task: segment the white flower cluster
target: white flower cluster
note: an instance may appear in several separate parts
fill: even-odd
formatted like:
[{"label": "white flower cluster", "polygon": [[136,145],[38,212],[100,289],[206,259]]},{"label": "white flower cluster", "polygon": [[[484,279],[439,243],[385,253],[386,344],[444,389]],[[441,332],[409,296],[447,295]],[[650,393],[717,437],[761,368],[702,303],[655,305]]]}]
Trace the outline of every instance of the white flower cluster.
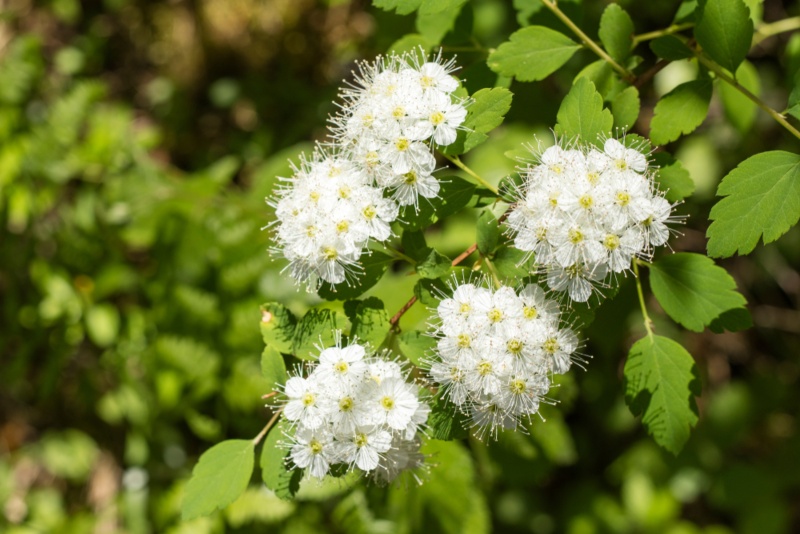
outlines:
[{"label": "white flower cluster", "polygon": [[356,343],[343,348],[339,337],[336,346],[322,350],[318,362],[307,377],[291,376],[284,387],[287,399],[283,416],[295,426],[290,456],[297,468],[305,469],[312,477],[323,478],[334,464],[343,464],[349,469],[357,468],[385,482],[391,482],[401,471],[422,466],[423,456],[419,451],[420,442],[416,432],[427,420],[430,409],[426,403],[420,401],[418,387],[409,382],[400,365],[382,356],[366,357],[365,347]]},{"label": "white flower cluster", "polygon": [[449,145],[456,139],[456,131],[465,120],[467,102],[452,95],[459,82],[451,74],[456,68],[452,61],[443,61],[438,56],[427,62],[422,62],[417,54],[381,58],[370,64],[362,64],[354,86],[342,91],[341,111],[333,118],[331,150],[317,150],[311,160],[303,159],[290,178],[283,178],[275,199],[269,202],[276,210],[275,251],[288,259],[290,273],[299,282],[308,282],[315,287],[321,280],[335,285],[349,280],[360,268],[359,259],[366,249],[369,240],[384,241],[392,235],[390,224],[398,218],[399,206],[412,205],[418,209],[420,198],[435,198],[441,186],[432,174],[435,170],[434,145]]},{"label": "white flower cluster", "polygon": [[380,58],[374,63],[362,64],[354,86],[342,91],[343,105],[340,113],[332,119],[334,135],[338,145],[352,153],[354,161],[381,187],[391,191],[392,197],[401,205],[418,205],[419,197],[430,198],[436,197],[441,186],[433,174],[436,164],[432,145],[446,146],[452,144],[466,117],[466,101],[453,95],[459,84],[452,74],[457,68],[453,60],[442,62],[440,55],[432,61],[421,63],[416,53],[399,56]]},{"label": "white flower cluster", "polygon": [[589,144],[550,147],[539,156],[537,164],[529,165],[519,172],[524,181],[518,193],[518,201],[506,222],[517,248],[533,254],[536,264],[547,273],[547,284],[554,289],[567,292],[572,300],[584,303],[592,295],[593,283],[601,282],[610,273],[621,273],[630,269],[633,257],[650,258],[653,247],[664,245],[670,235],[666,223],[673,222],[672,213],[673,207],[655,187],[646,156],[641,151],[627,147],[615,139],[607,139],[602,152]]},{"label": "white flower cluster", "polygon": [[540,402],[549,389],[552,374],[562,374],[568,371],[573,361],[582,361],[576,353],[579,344],[575,332],[562,325],[560,308],[556,302],[546,298],[543,290],[535,285],[527,285],[518,293],[508,285],[493,292],[480,284],[464,283],[456,286],[453,296],[442,300],[437,309],[439,324],[434,335],[438,338],[436,355],[430,362],[430,375],[440,386],[444,398],[455,404],[461,412],[469,416],[481,435],[488,431],[495,433],[498,428],[516,428],[522,420],[538,412]]}]

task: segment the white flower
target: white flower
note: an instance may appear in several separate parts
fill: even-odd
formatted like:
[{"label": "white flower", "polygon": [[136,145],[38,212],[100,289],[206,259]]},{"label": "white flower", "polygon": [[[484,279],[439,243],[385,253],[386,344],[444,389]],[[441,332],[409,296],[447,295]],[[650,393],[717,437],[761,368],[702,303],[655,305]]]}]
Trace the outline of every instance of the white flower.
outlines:
[{"label": "white flower", "polygon": [[302,425],[310,429],[315,429],[322,425],[323,419],[322,411],[320,407],[321,403],[320,394],[318,385],[310,380],[299,377],[292,377],[286,382],[285,393],[289,400],[285,406],[284,411],[285,416],[288,420],[298,422]]},{"label": "white flower", "polygon": [[303,469],[307,468],[311,476],[321,479],[328,473],[330,465],[335,454],[333,438],[331,434],[325,430],[315,431],[309,428],[301,427],[295,432],[293,439],[294,443],[290,452],[290,456],[296,467]]},{"label": "white flower", "polygon": [[390,433],[375,426],[363,426],[355,429],[352,434],[345,435],[337,438],[335,445],[337,455],[343,463],[356,466],[360,469],[367,472],[377,468],[381,453],[385,453],[391,448],[392,438]]}]

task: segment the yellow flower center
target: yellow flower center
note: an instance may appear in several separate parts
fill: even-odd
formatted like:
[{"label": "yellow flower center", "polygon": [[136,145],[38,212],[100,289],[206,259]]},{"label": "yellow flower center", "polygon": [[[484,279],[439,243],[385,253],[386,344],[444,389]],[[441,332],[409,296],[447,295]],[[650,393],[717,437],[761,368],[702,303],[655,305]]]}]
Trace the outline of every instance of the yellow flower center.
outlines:
[{"label": "yellow flower center", "polygon": [[491,373],[493,369],[492,364],[486,360],[480,362],[477,366],[477,371],[481,376],[485,376]]},{"label": "yellow flower center", "polygon": [[338,253],[334,247],[327,246],[323,248],[322,253],[325,260],[330,261],[336,260],[338,257]]},{"label": "yellow flower center", "polygon": [[311,393],[305,393],[302,398],[302,403],[305,407],[309,407],[314,405],[315,403],[315,396]]},{"label": "yellow flower center", "polygon": [[526,319],[535,319],[538,315],[538,311],[535,307],[529,306],[524,306],[523,310],[523,314]]},{"label": "yellow flower center", "polygon": [[461,314],[466,314],[470,312],[471,310],[471,306],[467,303],[462,303],[460,306],[459,310]]},{"label": "yellow flower center", "polygon": [[509,385],[510,391],[514,394],[521,394],[525,392],[526,386],[525,382],[521,379],[513,379]]},{"label": "yellow flower center", "polygon": [[320,196],[320,193],[317,191],[311,191],[309,194],[310,199],[315,202],[319,200]]},{"label": "yellow flower center", "polygon": [[384,396],[380,401],[381,405],[384,409],[389,410],[393,409],[395,402],[392,398],[388,396]]},{"label": "yellow flower center", "polygon": [[341,168],[340,168],[336,166],[331,166],[328,172],[328,177],[335,177],[341,174]]},{"label": "yellow flower center", "polygon": [[337,232],[340,233],[346,232],[349,228],[349,222],[345,220],[344,220],[337,223],[336,228]]},{"label": "yellow flower center", "polygon": [[316,455],[321,453],[323,449],[323,445],[317,440],[314,439],[309,442],[309,447],[312,453],[312,454]]},{"label": "yellow flower center", "polygon": [[491,323],[496,323],[503,319],[503,315],[502,311],[496,308],[494,308],[487,313],[488,317]]},{"label": "yellow flower center", "polygon": [[620,240],[618,236],[612,234],[608,234],[604,239],[603,244],[607,249],[612,251],[617,249],[620,245]]},{"label": "yellow flower center", "polygon": [[410,144],[408,140],[405,138],[399,138],[395,143],[395,145],[397,150],[402,152],[408,149]]},{"label": "yellow flower center", "polygon": [[471,345],[471,339],[469,335],[465,334],[459,334],[457,337],[457,346],[460,348],[469,348]]},{"label": "yellow flower center", "polygon": [[405,184],[411,185],[417,182],[418,177],[416,172],[412,170],[403,175],[403,180]]},{"label": "yellow flower center", "polygon": [[430,122],[435,126],[437,126],[445,122],[446,119],[443,113],[437,111],[430,115]]},{"label": "yellow flower center", "polygon": [[404,117],[405,117],[406,113],[404,108],[400,106],[398,106],[393,110],[392,115],[395,119],[400,119]]},{"label": "yellow flower center", "polygon": [[524,346],[522,341],[514,339],[507,342],[507,348],[509,352],[515,355],[520,354]]},{"label": "yellow flower center", "polygon": [[358,448],[362,448],[368,444],[368,439],[365,433],[357,433],[354,439],[354,443]]},{"label": "yellow flower center", "polygon": [[554,173],[559,175],[563,173],[563,168],[564,167],[559,164],[554,164],[549,166],[550,170]]},{"label": "yellow flower center", "polygon": [[646,227],[652,226],[651,225],[653,221],[653,217],[651,216],[649,217],[643,221],[642,220],[642,225]]},{"label": "yellow flower center", "polygon": [[581,243],[584,239],[584,235],[580,230],[576,229],[570,229],[568,233],[568,240],[573,244],[577,244]]},{"label": "yellow flower center", "polygon": [[628,164],[622,159],[616,159],[615,164],[616,168],[620,170],[627,170],[628,166]]},{"label": "yellow flower center", "polygon": [[544,351],[549,354],[553,354],[559,350],[560,346],[556,338],[548,338],[542,345]]},{"label": "yellow flower center", "polygon": [[343,186],[339,189],[338,194],[340,198],[345,199],[349,198],[351,194],[351,188],[347,185]]},{"label": "yellow flower center", "polygon": [[348,397],[343,397],[339,402],[339,406],[340,410],[344,412],[348,412],[352,409],[354,404],[352,398]]},{"label": "yellow flower center", "polygon": [[377,213],[374,207],[370,205],[368,205],[362,210],[362,214],[363,214],[365,218],[370,220],[374,218],[377,214]]},{"label": "yellow flower center", "polygon": [[310,225],[306,227],[306,233],[307,237],[314,237],[317,233],[317,229],[314,225]]},{"label": "yellow flower center", "polygon": [[587,173],[587,180],[590,184],[594,185],[595,184],[599,181],[600,175],[599,173],[595,172],[591,172]]},{"label": "yellow flower center", "polygon": [[579,203],[584,209],[588,209],[592,207],[594,202],[592,197],[589,195],[584,195],[579,199]]},{"label": "yellow flower center", "polygon": [[338,373],[342,374],[348,371],[349,367],[348,363],[344,361],[338,361],[334,366],[334,370]]},{"label": "yellow flower center", "polygon": [[422,76],[420,79],[420,83],[422,87],[426,89],[434,86],[435,82],[434,78],[433,78],[429,76]]},{"label": "yellow flower center", "polygon": [[628,205],[630,201],[630,196],[627,192],[621,191],[619,192],[618,192],[616,196],[617,200],[617,204],[621,206],[622,207],[624,207]]}]

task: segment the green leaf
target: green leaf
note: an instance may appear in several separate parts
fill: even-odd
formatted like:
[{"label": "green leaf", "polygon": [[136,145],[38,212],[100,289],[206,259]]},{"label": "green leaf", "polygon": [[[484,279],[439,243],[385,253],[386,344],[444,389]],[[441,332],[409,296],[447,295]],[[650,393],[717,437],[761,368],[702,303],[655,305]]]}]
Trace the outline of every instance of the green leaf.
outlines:
[{"label": "green leaf", "polygon": [[714,261],[704,255],[691,253],[678,253],[665,257],[650,265],[650,282],[654,294],[665,311],[676,321],[688,329],[699,332],[726,311],[744,306],[747,302],[742,295],[736,291],[736,284],[733,278],[722,268],[714,264]]},{"label": "green leaf", "polygon": [[317,350],[314,346],[321,343],[326,347],[334,344],[334,331],[344,329],[344,322],[339,318],[337,313],[328,309],[310,309],[298,324],[294,336],[292,352],[299,359],[315,359]]},{"label": "green leaf", "polygon": [[710,81],[704,79],[691,81],[681,84],[660,99],[655,107],[654,114],[651,124],[650,138],[655,145],[662,145],[674,141],[682,135],[692,132],[703,122],[707,114],[712,92],[712,85]]},{"label": "green leaf", "polygon": [[655,182],[659,189],[665,193],[665,198],[671,202],[676,202],[691,195],[694,192],[695,186],[694,182],[686,169],[682,166],[681,162],[665,152],[660,152],[653,155],[653,162],[657,169],[655,176]]},{"label": "green leaf", "polygon": [[683,41],[672,35],[666,35],[653,40],[650,44],[650,49],[659,57],[671,61],[675,61],[689,58],[694,56],[692,51]]},{"label": "green leaf", "polygon": [[728,310],[715,319],[708,326],[711,331],[715,333],[720,334],[726,331],[735,332],[745,330],[753,327],[752,317],[746,308],[742,307]]},{"label": "green leaf", "polygon": [[271,346],[266,346],[261,357],[261,368],[262,376],[269,382],[268,390],[275,390],[277,386],[285,384],[287,380],[287,373],[284,360],[282,354],[277,350]]},{"label": "green leaf", "polygon": [[488,139],[488,133],[501,124],[511,105],[513,94],[507,89],[499,87],[488,89],[481,89],[472,96],[473,101],[468,108],[468,113],[463,126],[464,130],[454,143],[441,149],[445,154],[456,155],[468,152]]},{"label": "green leaf", "polygon": [[116,340],[119,332],[120,320],[119,312],[116,307],[106,303],[102,303],[92,306],[86,313],[86,326],[89,337],[98,347],[108,347]]},{"label": "green leaf", "polygon": [[447,284],[441,279],[420,279],[414,287],[414,293],[418,300],[424,305],[430,307],[438,306],[441,295],[442,294],[447,292]]},{"label": "green leaf", "polygon": [[392,260],[391,256],[375,251],[370,251],[370,253],[361,256],[359,263],[361,268],[352,280],[333,285],[323,281],[317,294],[324,299],[329,300],[346,300],[356,298],[378,283],[383,276]]},{"label": "green leaf", "polygon": [[612,58],[622,63],[626,60],[630,53],[633,42],[634,27],[632,19],[625,10],[617,4],[613,3],[606,7],[601,17],[599,29],[599,36],[602,43],[606,50]]},{"label": "green leaf", "polygon": [[371,297],[359,302],[355,311],[351,335],[357,337],[360,343],[366,343],[370,344],[372,348],[377,349],[383,342],[390,329],[389,318],[382,301],[376,297]]},{"label": "green leaf", "polygon": [[500,276],[507,280],[512,280],[530,275],[529,262],[526,258],[529,254],[509,245],[505,245],[498,249],[492,261]]},{"label": "green leaf", "polygon": [[[751,128],[755,120],[758,108],[756,104],[731,85],[720,81],[718,85],[720,97],[726,117],[741,134],[747,133]],[[744,61],[736,72],[736,78],[738,82],[756,96],[761,97],[761,86],[758,72],[750,62]]]},{"label": "green leaf", "polygon": [[409,14],[420,8],[420,7],[424,0],[373,0],[373,6],[389,11],[394,10],[398,13],[396,14],[404,15]]},{"label": "green leaf", "polygon": [[438,220],[443,219],[464,207],[469,203],[476,189],[475,185],[455,176],[448,176],[441,179],[439,196],[432,199],[421,199],[417,212],[413,206],[406,206],[401,215],[401,226],[414,230],[426,228]]},{"label": "green leaf", "polygon": [[435,44],[428,37],[418,34],[407,34],[390,45],[387,50],[388,53],[393,53],[399,55],[409,52],[419,52],[421,47],[426,53],[430,51]]},{"label": "green leaf", "polygon": [[181,509],[181,516],[184,521],[212,513],[216,510],[224,508],[236,500],[245,490],[250,480],[254,466],[254,443],[250,440],[228,440],[217,444],[202,455],[193,470],[191,479],[187,483]]},{"label": "green leaf", "polygon": [[694,35],[704,52],[720,65],[731,72],[736,72],[738,67],[745,58],[750,48],[754,29],[749,10],[742,0],[703,0],[698,3]]},{"label": "green leaf", "polygon": [[427,257],[422,262],[418,263],[416,269],[418,274],[423,278],[433,279],[434,278],[439,278],[445,275],[450,271],[451,265],[451,260],[437,251],[432,249]]},{"label": "green leaf", "polygon": [[640,101],[638,89],[636,87],[630,86],[617,94],[611,101],[611,110],[614,121],[614,126],[622,129],[629,130],[633,127],[637,120],[640,112]]},{"label": "green leaf", "polygon": [[613,117],[610,111],[603,107],[603,97],[596,91],[594,83],[584,77],[577,79],[562,102],[557,115],[557,122],[555,129],[557,134],[572,137],[579,136],[582,140],[599,144],[601,135],[610,136],[613,123]]},{"label": "green leaf", "polygon": [[[466,0],[453,0],[447,8],[437,12],[432,12],[428,9],[420,9],[417,15],[416,22],[416,29],[422,35],[431,43],[435,44],[439,44],[446,35],[456,28],[456,22],[459,17],[463,6]],[[433,5],[430,2],[425,5]]]},{"label": "green leaf", "polygon": [[289,441],[287,435],[291,433],[291,426],[287,420],[282,419],[271,429],[264,442],[261,454],[260,461],[263,483],[281,499],[290,499],[298,491],[303,470],[298,469],[288,470],[290,449],[286,445]]},{"label": "green leaf", "polygon": [[279,303],[275,302],[269,302],[264,304],[260,307],[262,315],[260,326],[262,337],[265,344],[274,348],[283,353],[291,353],[292,346],[297,320],[291,312],[286,307]]},{"label": "green leaf", "polygon": [[437,343],[436,338],[416,330],[403,332],[398,338],[400,349],[407,359],[419,368],[423,365],[423,361],[431,352],[435,348]]},{"label": "green leaf", "polygon": [[401,243],[404,253],[416,261],[422,261],[427,257],[431,250],[431,248],[427,246],[423,232],[408,229],[403,232],[401,239]]},{"label": "green leaf", "polygon": [[488,209],[484,209],[479,215],[476,227],[476,231],[478,250],[484,255],[491,255],[497,247],[501,233],[497,219]]},{"label": "green leaf", "polygon": [[500,45],[489,57],[487,63],[492,70],[508,77],[514,77],[519,81],[531,81],[542,80],[566,63],[581,46],[562,34],[558,32],[543,26],[530,26],[515,32],[510,36],[510,40]]},{"label": "green leaf", "polygon": [[668,338],[654,335],[639,340],[631,347],[624,369],[626,402],[634,415],[641,415],[643,423],[658,444],[676,455],[680,452],[689,437],[692,428],[698,422],[698,413],[695,397],[700,395],[701,389],[697,368],[691,355],[678,343]]},{"label": "green leaf", "polygon": [[727,257],[737,253],[746,254],[752,251],[762,237],[765,244],[776,240],[798,222],[800,215],[800,155],[782,151],[770,151],[755,155],[742,162],[723,179],[718,188],[717,195],[725,197],[712,208],[710,215],[712,222],[707,231],[709,255],[713,257]]},{"label": "green leaf", "polygon": [[431,402],[431,411],[427,419],[428,429],[428,435],[433,439],[447,441],[466,438],[468,435],[468,429],[470,422],[468,417],[457,410],[455,405],[446,401],[437,395]]}]

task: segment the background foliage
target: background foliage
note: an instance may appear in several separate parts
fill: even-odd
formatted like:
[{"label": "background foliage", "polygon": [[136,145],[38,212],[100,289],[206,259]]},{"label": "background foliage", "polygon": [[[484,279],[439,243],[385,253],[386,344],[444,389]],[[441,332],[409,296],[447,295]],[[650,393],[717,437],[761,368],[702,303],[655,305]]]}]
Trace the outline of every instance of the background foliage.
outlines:
[{"label": "background foliage", "polygon": [[[634,93],[603,88],[612,79],[545,6],[534,0],[449,2],[445,11],[415,1],[379,0],[380,10],[365,2],[264,0],[185,2],[17,0],[5,4],[0,29],[0,434],[0,529],[9,532],[319,532],[503,531],[514,532],[788,532],[800,529],[797,409],[800,235],[796,226],[770,246],[757,245],[759,235],[733,235],[720,220],[730,205],[714,197],[721,178],[749,157],[768,150],[797,151],[797,143],[771,118],[724,84],[710,81],[676,40],[626,42],[618,36],[696,23],[693,35],[717,62],[779,112],[800,100],[794,81],[800,66],[800,34],[767,30],[769,22],[800,16],[797,6],[746,1],[755,34],[750,47],[740,45],[748,25],[711,0],[695,22],[693,2],[620,2],[626,12],[595,1],[561,3],[561,8],[617,61],[632,65],[631,43],[647,65],[670,60]],[[595,310],[585,351],[594,356],[585,372],[571,372],[557,390],[558,406],[543,409],[547,421],[488,445],[471,440],[426,444],[435,465],[425,484],[376,489],[350,480],[327,486],[305,485],[292,503],[260,490],[256,476],[243,496],[223,511],[182,524],[179,512],[185,485],[199,455],[221,440],[254,436],[269,416],[260,397],[272,387],[261,375],[260,302],[281,301],[296,314],[338,306],[292,287],[266,252],[270,236],[260,230],[272,217],[263,201],[292,158],[322,135],[337,87],[358,59],[372,56],[394,48],[443,43],[446,52],[457,52],[470,95],[482,87],[509,87],[514,95],[505,123],[464,158],[471,167],[495,184],[513,171],[520,144],[574,119],[558,111],[578,72],[587,67],[619,126],[641,104],[634,130],[667,145],[692,179],[683,185],[688,223],[672,245],[676,251],[705,253],[708,229],[712,256],[754,252],[719,261],[746,299],[755,328],[718,334],[703,329],[705,317],[684,317],[682,331],[668,318],[681,303],[659,297],[659,288],[679,267],[666,262],[646,275],[658,300],[647,300],[659,339],[654,350],[671,350],[669,338],[680,341],[696,361],[702,386],[697,427],[678,457],[657,447],[624,403],[623,370],[630,345],[644,335],[633,279],[625,279],[618,296]],[[475,242],[476,211],[467,208],[426,231],[427,244],[452,258]],[[367,295],[381,298],[391,314],[413,294],[414,278],[392,269]],[[749,161],[734,171],[750,182],[717,191],[727,199],[753,191],[764,163],[791,168],[796,159]],[[561,50],[535,57],[533,70],[509,59],[528,40]],[[797,172],[781,179],[775,198],[797,199]],[[417,304],[400,321],[404,330],[423,326],[425,310]],[[761,215],[787,228],[793,224],[788,208]],[[733,36],[730,44],[712,39],[721,24]],[[472,124],[481,136],[494,125]]]}]

